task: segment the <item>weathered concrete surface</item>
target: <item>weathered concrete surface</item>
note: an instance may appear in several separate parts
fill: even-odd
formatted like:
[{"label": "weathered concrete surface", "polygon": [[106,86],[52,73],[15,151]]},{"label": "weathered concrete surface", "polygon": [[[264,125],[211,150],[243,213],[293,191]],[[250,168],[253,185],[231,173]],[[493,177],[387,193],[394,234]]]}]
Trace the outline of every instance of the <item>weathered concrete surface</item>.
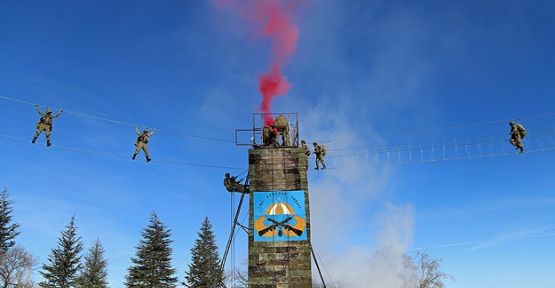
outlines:
[{"label": "weathered concrete surface", "polygon": [[[310,219],[309,198],[306,165],[307,158],[302,148],[261,148],[249,150],[250,189],[253,193],[267,191],[280,191],[301,190],[305,192],[306,209],[305,211],[307,224],[306,229],[307,241],[283,242],[255,242],[252,230],[249,235],[249,257],[248,286],[252,288],[312,288],[310,233]],[[254,229],[254,198],[251,194],[249,209],[250,216],[249,227]]]}]

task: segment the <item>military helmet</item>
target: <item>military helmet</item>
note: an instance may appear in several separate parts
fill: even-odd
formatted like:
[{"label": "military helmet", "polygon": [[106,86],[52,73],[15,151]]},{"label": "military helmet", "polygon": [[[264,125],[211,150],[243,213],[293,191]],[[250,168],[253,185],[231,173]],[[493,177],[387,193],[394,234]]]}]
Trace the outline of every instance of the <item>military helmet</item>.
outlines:
[{"label": "military helmet", "polygon": [[226,173],[225,176],[225,177],[229,178],[230,177],[230,173]]},{"label": "military helmet", "polygon": [[303,144],[306,144],[305,140],[301,140],[302,145]]},{"label": "military helmet", "polygon": [[314,147],[315,146],[319,144],[317,142],[313,142]]}]

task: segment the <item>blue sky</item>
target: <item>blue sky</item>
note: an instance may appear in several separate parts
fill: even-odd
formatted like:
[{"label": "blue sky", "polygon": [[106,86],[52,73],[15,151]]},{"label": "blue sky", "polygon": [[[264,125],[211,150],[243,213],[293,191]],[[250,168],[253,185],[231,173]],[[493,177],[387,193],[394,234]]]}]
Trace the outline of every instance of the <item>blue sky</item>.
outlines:
[{"label": "blue sky", "polygon": [[[293,86],[288,96],[276,99],[274,110],[300,112],[302,138],[331,140],[327,147],[361,150],[355,147],[508,133],[504,123],[426,132],[422,129],[551,113],[555,104],[554,39],[553,1],[465,1],[461,3],[441,1],[318,1],[310,1],[296,17],[301,32],[297,51],[284,71]],[[261,102],[256,83],[269,64],[269,42],[253,37],[253,31],[231,12],[215,9],[209,1],[61,1],[3,1],[0,5],[0,95],[130,123],[138,123],[160,129],[149,145],[154,160],[220,165],[247,168],[247,149],[227,143],[182,136],[177,131],[233,140],[235,129],[251,127],[251,115]],[[368,256],[387,245],[409,253],[421,247],[444,260],[443,269],[455,277],[447,287],[553,287],[555,181],[552,175],[553,152],[493,158],[390,166],[369,166],[309,173],[315,244],[335,282],[363,281],[383,266],[355,265],[362,271],[352,271],[356,255]],[[4,160],[0,164],[0,185],[8,187],[14,202],[15,218],[23,227],[18,241],[44,262],[63,227],[74,214],[86,246],[99,237],[107,250],[111,287],[123,287],[124,276],[151,211],[156,211],[164,223],[173,230],[174,264],[182,281],[191,249],[203,217],[211,218],[221,249],[225,244],[230,222],[230,197],[221,184],[226,170],[130,160],[135,138],[133,128],[65,113],[55,123],[52,143],[118,155],[113,157],[43,147],[43,137],[34,145],[0,137]],[[31,140],[37,116],[32,107],[2,100],[0,106],[5,119],[0,125],[0,133]],[[530,132],[553,127],[553,116],[524,121]],[[237,238],[236,263],[245,264],[246,238]],[[395,279],[375,278],[377,287],[394,287]],[[327,224],[338,224],[346,230],[340,234]]]}]

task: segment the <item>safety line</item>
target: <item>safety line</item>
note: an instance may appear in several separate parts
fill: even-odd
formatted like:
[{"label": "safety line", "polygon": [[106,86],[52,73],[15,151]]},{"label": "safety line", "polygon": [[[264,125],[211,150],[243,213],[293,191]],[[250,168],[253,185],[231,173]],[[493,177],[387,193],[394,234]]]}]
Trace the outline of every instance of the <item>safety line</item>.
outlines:
[{"label": "safety line", "polygon": [[[142,125],[135,123],[126,122],[112,119],[69,110],[64,109],[64,113],[80,117],[103,121],[124,126],[133,127],[142,127],[155,128],[148,126]],[[227,139],[201,135],[193,133],[166,130],[164,129],[160,130],[156,130],[163,133],[167,133],[202,139],[220,142],[235,143],[235,141]],[[36,105],[40,106],[44,106],[46,105],[41,105],[27,101],[0,95],[0,99],[2,99],[13,102],[23,104],[34,106]]]},{"label": "safety line", "polygon": [[[126,160],[130,160],[130,157],[119,155],[113,153],[93,150],[84,149],[75,147],[54,144],[48,148],[52,148],[70,151],[90,154],[111,157]],[[243,171],[248,169],[235,167],[218,165],[205,164],[201,164],[185,162],[178,161],[158,160],[154,160],[151,162],[157,163],[177,165],[195,167],[213,168],[218,169],[239,170]],[[26,139],[2,133],[0,133],[0,137],[2,137],[30,144],[32,145],[30,141]]]},{"label": "safety line", "polygon": [[[421,133],[437,132],[438,131],[453,129],[465,128],[481,126],[497,124],[503,123],[507,123],[510,121],[540,118],[555,116],[555,112],[549,112],[551,113],[536,114],[532,114],[524,116],[516,117],[509,119],[495,120],[489,121],[477,122],[465,124],[458,124],[439,127],[433,128],[428,128],[418,129],[403,131],[392,133],[386,133],[382,135],[386,136],[390,136],[411,135]],[[327,140],[316,141],[319,143],[336,143],[347,142],[352,141],[357,139],[329,139]]]}]

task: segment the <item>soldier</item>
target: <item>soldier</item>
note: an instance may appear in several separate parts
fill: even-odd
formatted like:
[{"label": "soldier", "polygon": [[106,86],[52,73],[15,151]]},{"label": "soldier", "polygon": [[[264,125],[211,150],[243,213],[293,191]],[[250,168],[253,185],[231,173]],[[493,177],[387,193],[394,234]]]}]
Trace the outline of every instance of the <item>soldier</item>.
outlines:
[{"label": "soldier", "polygon": [[36,132],[32,140],[32,143],[35,143],[40,134],[44,131],[46,135],[47,147],[51,146],[50,137],[52,129],[52,124],[54,119],[58,117],[63,113],[63,109],[54,115],[52,115],[52,111],[47,107],[43,113],[39,106],[35,104],[35,110],[39,113],[41,117],[39,121],[37,122],[36,127]]},{"label": "soldier", "polygon": [[310,148],[307,146],[305,141],[303,140],[301,140],[301,148],[305,149],[304,150],[304,154],[306,155],[306,169],[308,170],[309,165],[308,162],[308,158],[310,157],[311,153]]},{"label": "soldier", "polygon": [[526,134],[526,130],[525,129],[521,124],[511,121],[509,124],[511,128],[510,135],[510,143],[514,146],[515,146],[518,151],[519,149],[521,154],[524,153],[524,149],[522,141]]},{"label": "soldier", "polygon": [[315,170],[319,170],[320,169],[319,166],[320,162],[322,165],[322,169],[326,169],[325,161],[324,160],[324,156],[326,155],[327,151],[325,146],[321,144],[315,142],[313,143],[314,147],[314,152],[316,160],[316,165]]},{"label": "soldier", "polygon": [[269,126],[264,126],[262,132],[263,142],[263,146],[268,146],[270,145],[271,131],[271,127]]},{"label": "soldier", "polygon": [[227,191],[230,192],[235,192],[244,193],[248,191],[248,187],[245,187],[247,186],[239,183],[243,180],[241,180],[237,181],[235,176],[231,177],[230,173],[226,173],[225,175],[224,182],[224,187],[225,185]]},{"label": "soldier", "polygon": [[287,147],[291,146],[290,142],[289,133],[289,129],[290,129],[288,120],[286,118],[282,113],[275,118],[274,125],[273,125],[277,130],[276,140],[276,144],[279,144],[277,139],[281,134],[282,144],[283,147]]},{"label": "soldier", "polygon": [[148,150],[148,142],[150,137],[155,134],[156,129],[149,131],[145,129],[141,132],[136,126],[136,133],[138,136],[137,140],[135,144],[136,149],[132,157],[134,161],[138,153],[143,149],[146,159],[147,162],[150,162],[151,160]]}]

